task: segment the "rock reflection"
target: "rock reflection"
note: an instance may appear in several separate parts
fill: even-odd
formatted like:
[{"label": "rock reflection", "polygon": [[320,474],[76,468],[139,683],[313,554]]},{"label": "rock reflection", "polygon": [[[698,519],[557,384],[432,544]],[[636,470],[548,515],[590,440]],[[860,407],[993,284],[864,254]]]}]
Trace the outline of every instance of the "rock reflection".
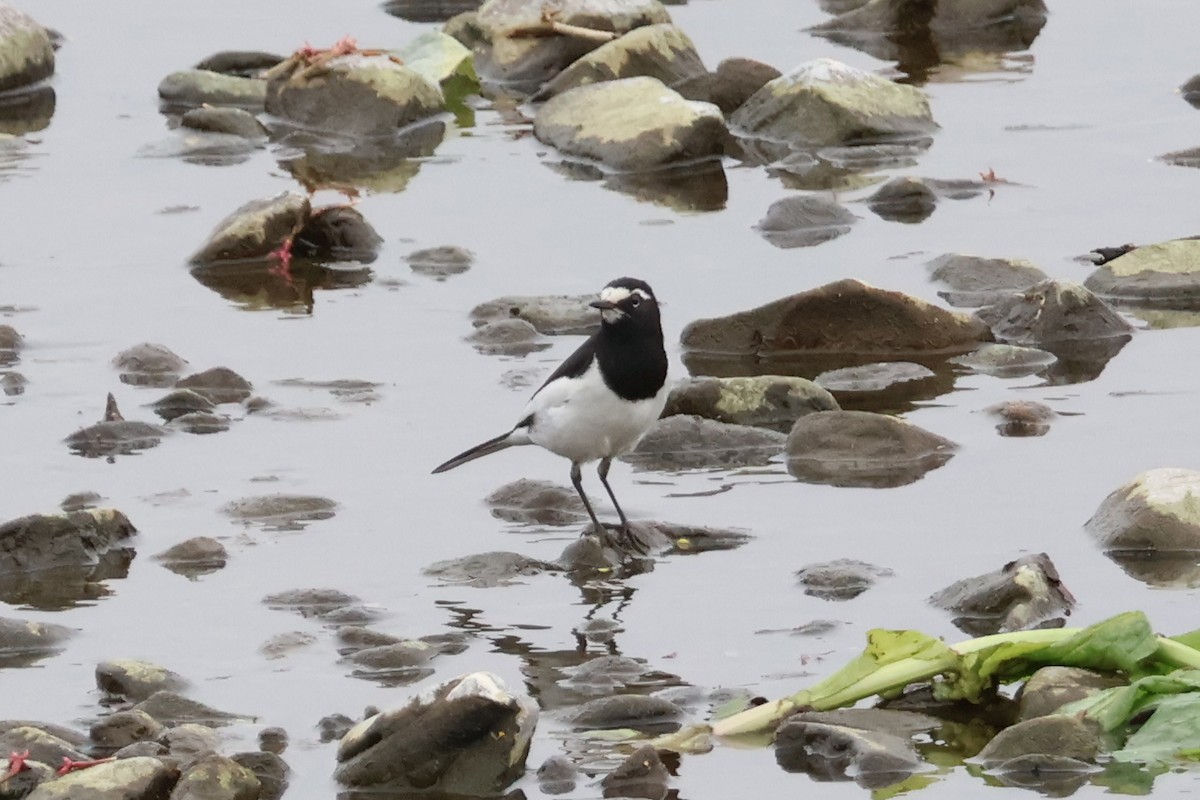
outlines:
[{"label": "rock reflection", "polygon": [[295,177],[310,193],[320,189],[331,189],[351,192],[358,189],[365,189],[375,192],[398,192],[403,190],[419,171],[421,159],[431,157],[445,136],[446,124],[442,119],[434,119],[402,130],[393,137],[366,139],[323,135],[310,131],[281,127],[274,129],[279,144],[295,151],[280,160],[280,165]]},{"label": "rock reflection", "polygon": [[1142,550],[1109,550],[1104,553],[1119,566],[1127,575],[1150,586],[1162,588],[1179,588],[1194,589],[1200,586],[1200,551],[1175,551],[1165,552]]},{"label": "rock reflection", "polygon": [[37,571],[0,574],[0,601],[13,605],[22,605],[39,610],[60,611],[90,604],[113,593],[104,581],[126,578],[131,564],[136,554],[132,547],[116,547],[98,555],[96,564],[59,567]]},{"label": "rock reflection", "polygon": [[596,165],[582,162],[565,161],[546,164],[552,169],[570,179],[584,181],[601,181],[605,188],[629,195],[640,201],[652,203],[679,211],[716,211],[724,208],[728,199],[728,183],[724,169],[719,161],[708,160],[697,163],[641,172],[608,173]]},{"label": "rock reflection", "polygon": [[52,87],[41,86],[30,90],[7,93],[0,93],[0,133],[20,136],[28,133],[40,131],[48,127],[56,109],[56,95]]},{"label": "rock reflection", "polygon": [[374,278],[370,269],[359,264],[340,263],[324,264],[299,258],[292,261],[288,275],[281,272],[273,259],[264,259],[234,264],[224,264],[194,268],[190,273],[198,282],[239,306],[250,310],[271,308],[297,311],[301,313],[312,314],[315,307],[314,293],[318,290],[333,290],[363,286]]}]

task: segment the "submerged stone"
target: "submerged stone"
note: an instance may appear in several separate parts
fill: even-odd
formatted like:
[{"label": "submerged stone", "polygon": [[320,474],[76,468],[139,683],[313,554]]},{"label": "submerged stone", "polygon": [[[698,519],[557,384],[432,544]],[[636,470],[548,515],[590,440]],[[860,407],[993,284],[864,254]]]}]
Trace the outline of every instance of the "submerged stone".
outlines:
[{"label": "submerged stone", "polygon": [[545,340],[533,325],[521,318],[494,319],[477,326],[465,339],[472,344],[477,351],[486,355],[523,356],[550,348],[551,343]]},{"label": "submerged stone", "polygon": [[189,413],[200,411],[212,411],[215,407],[214,403],[203,395],[190,389],[178,389],[155,401],[151,406],[159,416],[168,422]]},{"label": "submerged stone", "polygon": [[572,296],[558,295],[553,296],[504,296],[478,305],[469,313],[473,324],[478,327],[490,322],[516,318],[529,323],[537,332],[547,335],[570,334],[591,334],[600,327],[600,312],[589,305],[595,298],[594,294]]},{"label": "submerged stone", "polygon": [[996,303],[1010,296],[1024,291],[1047,278],[1044,272],[1027,260],[1021,259],[989,258],[953,253],[947,253],[927,263],[931,280],[943,283],[950,288],[946,291],[940,291],[938,295],[954,306],[977,307]]},{"label": "submerged stone", "polygon": [[247,139],[261,139],[266,137],[268,133],[267,128],[252,114],[242,108],[232,107],[205,107],[189,109],[180,118],[180,125],[190,129],[215,133],[223,133]]},{"label": "submerged stone", "polygon": [[943,465],[952,457],[957,445],[949,440],[897,418],[863,411],[828,411],[798,419],[787,437],[788,470],[798,479],[810,482],[846,486],[894,487],[916,482],[926,473]]},{"label": "submerged stone", "polygon": [[866,788],[881,788],[897,783],[921,768],[922,764],[910,740],[893,734],[810,721],[801,715],[785,720],[776,731],[774,744],[776,761],[785,771],[809,773],[820,780],[853,780]]},{"label": "submerged stone", "polygon": [[228,556],[226,548],[216,539],[201,536],[187,539],[151,557],[171,571],[191,578],[217,571],[225,566]]},{"label": "submerged stone", "polygon": [[11,666],[30,663],[63,649],[65,641],[76,632],[72,629],[61,625],[0,617],[0,666]]},{"label": "submerged stone", "polygon": [[1035,401],[1023,400],[1009,400],[984,408],[984,412],[1001,420],[995,425],[1000,435],[1010,437],[1044,436],[1050,429],[1049,422],[1058,416],[1057,412],[1044,404]]},{"label": "submerged stone", "polygon": [[116,355],[111,364],[121,372],[121,381],[128,384],[159,386],[171,383],[186,366],[188,362],[163,345],[149,342],[135,345]]},{"label": "submerged stone", "polygon": [[556,795],[572,792],[577,786],[578,770],[570,759],[562,755],[552,755],[539,767],[536,774],[539,790],[544,794]]},{"label": "submerged stone", "polygon": [[1001,378],[1010,378],[1023,377],[1037,373],[1054,364],[1058,360],[1054,354],[1041,349],[1002,344],[987,343],[970,353],[949,359],[950,363],[958,364],[975,372]]},{"label": "submerged stone", "polygon": [[237,715],[221,711],[185,697],[173,691],[160,690],[133,706],[134,710],[142,711],[162,723],[177,726],[181,723],[201,723],[205,725],[224,725],[238,719],[244,719]]},{"label": "submerged stone", "polygon": [[683,715],[682,709],[668,700],[652,696],[633,694],[618,694],[593,700],[575,708],[564,711],[563,716],[564,721],[578,728],[599,729],[633,728],[642,731],[662,732],[679,728],[678,721]]},{"label": "submerged stone", "polygon": [[936,208],[937,200],[937,193],[921,179],[910,176],[901,176],[889,180],[872,194],[866,201],[869,208],[881,218],[890,221],[906,223],[918,223],[928,218]]},{"label": "submerged stone", "polygon": [[880,362],[870,364],[827,371],[816,376],[814,383],[831,392],[848,393],[881,392],[900,384],[926,380],[935,377],[935,373],[925,366],[909,362]]},{"label": "submerged stone", "polygon": [[849,232],[858,217],[839,203],[817,197],[807,196],[795,196],[774,202],[768,209],[765,217],[754,226],[765,239],[773,245],[782,249],[815,246],[839,237]]},{"label": "submerged stone", "polygon": [[119,410],[114,396],[110,393],[107,397],[104,419],[100,422],[72,433],[65,440],[71,450],[84,457],[98,457],[130,454],[140,450],[157,446],[167,431],[162,427],[147,423],[124,419]]},{"label": "submerged stone", "polygon": [[444,280],[453,275],[467,271],[474,261],[475,255],[467,248],[451,245],[423,249],[407,254],[404,258],[414,272],[439,280]]},{"label": "submerged stone", "polygon": [[483,588],[512,585],[520,582],[521,578],[533,576],[549,570],[557,571],[557,567],[516,553],[502,552],[490,552],[450,560],[435,562],[424,569],[423,574],[437,578],[448,583]]},{"label": "submerged stone", "polygon": [[493,509],[493,515],[508,522],[557,526],[576,524],[587,517],[582,501],[574,489],[543,481],[537,481],[523,478],[498,488],[485,499],[486,504]]},{"label": "submerged stone", "polygon": [[680,470],[710,468],[728,469],[738,467],[765,465],[782,451],[786,436],[780,432],[742,425],[735,425],[688,415],[674,415],[658,420],[642,438],[633,451],[621,458],[636,468],[648,470]]},{"label": "submerged stone", "polygon": [[826,600],[843,601],[854,599],[875,584],[879,577],[889,577],[894,574],[892,570],[853,559],[839,559],[829,562],[809,565],[799,570],[796,575],[799,582],[804,588],[804,594]]},{"label": "submerged stone", "polygon": [[644,744],[631,754],[611,772],[602,778],[601,783],[605,797],[642,798],[650,798],[656,800],[667,797],[671,775],[652,744]]},{"label": "submerged stone", "polygon": [[672,387],[662,416],[692,415],[730,424],[771,426],[783,423],[790,425],[796,419],[809,413],[839,409],[838,403],[827,389],[810,380],[792,376],[761,375],[755,376],[722,378],[705,376],[693,377]]},{"label": "submerged stone", "polygon": [[[204,397],[214,404],[240,403],[249,397],[253,388],[251,383],[234,371],[225,367],[215,367],[183,378],[176,382],[176,388],[189,389]],[[191,410],[210,410],[201,408]]]},{"label": "submerged stone", "polygon": [[1033,755],[1058,756],[1091,763],[1103,749],[1100,740],[1100,734],[1081,719],[1073,716],[1045,716],[1026,720],[1006,728],[994,737],[975,758],[986,767],[996,767],[1018,757]]},{"label": "submerged stone", "polygon": [[269,495],[243,498],[229,503],[222,507],[222,512],[244,522],[262,525],[270,530],[300,530],[306,523],[331,518],[335,515],[338,503],[325,497],[277,493]]},{"label": "submerged stone", "polygon": [[1047,666],[1036,670],[1022,685],[1017,695],[1019,706],[1019,719],[1023,720],[1050,715],[1069,703],[1077,701],[1114,687],[1126,685],[1128,681],[1118,675],[1109,675],[1075,667]]}]

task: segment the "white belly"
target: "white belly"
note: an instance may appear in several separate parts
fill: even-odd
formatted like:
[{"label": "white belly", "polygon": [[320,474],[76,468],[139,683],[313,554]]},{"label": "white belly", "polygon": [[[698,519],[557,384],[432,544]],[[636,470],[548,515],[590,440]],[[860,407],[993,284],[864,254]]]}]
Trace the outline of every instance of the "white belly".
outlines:
[{"label": "white belly", "polygon": [[665,405],[669,387],[665,385],[655,397],[631,402],[622,399],[606,388],[594,361],[587,371],[578,378],[558,380],[542,389],[528,404],[524,415],[533,414],[534,419],[529,435],[531,442],[577,463],[618,456],[631,451],[646,430],[658,419]]}]

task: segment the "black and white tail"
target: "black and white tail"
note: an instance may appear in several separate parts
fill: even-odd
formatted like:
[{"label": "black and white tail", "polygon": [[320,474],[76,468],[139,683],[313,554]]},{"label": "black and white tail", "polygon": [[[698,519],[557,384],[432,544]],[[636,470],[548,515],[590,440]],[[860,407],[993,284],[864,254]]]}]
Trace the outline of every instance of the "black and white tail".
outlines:
[{"label": "black and white tail", "polygon": [[450,470],[476,459],[511,447],[530,444],[527,426],[518,426],[511,431],[477,445],[457,455],[435,468],[431,473],[436,474]]}]

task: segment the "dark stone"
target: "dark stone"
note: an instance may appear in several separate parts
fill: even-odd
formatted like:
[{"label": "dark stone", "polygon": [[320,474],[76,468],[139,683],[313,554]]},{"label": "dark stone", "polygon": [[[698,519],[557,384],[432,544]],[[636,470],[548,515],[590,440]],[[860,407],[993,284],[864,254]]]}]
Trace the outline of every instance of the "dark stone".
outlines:
[{"label": "dark stone", "polygon": [[704,376],[693,377],[673,385],[662,416],[691,415],[733,424],[773,427],[785,424],[789,427],[798,418],[812,412],[839,409],[838,403],[829,391],[810,380],[798,377],[775,375],[721,378]]},{"label": "dark stone", "polygon": [[252,385],[237,373],[225,367],[215,367],[180,379],[176,384],[177,388],[191,389],[215,404],[240,403],[251,395]]},{"label": "dark stone", "polygon": [[921,762],[911,742],[906,738],[887,733],[789,718],[775,731],[775,758],[784,771],[809,773],[818,781],[854,781],[867,788],[878,789],[897,783],[921,768]]},{"label": "dark stone", "polygon": [[349,261],[363,263],[374,262],[383,239],[365,219],[359,211],[349,206],[342,205],[316,209],[301,229],[296,235],[293,253],[298,257],[324,260]]},{"label": "dark stone", "polygon": [[228,430],[230,426],[230,420],[226,417],[209,412],[190,412],[174,418],[169,424],[170,428],[179,430],[196,435],[204,435],[222,432]]},{"label": "dark stone", "polygon": [[862,411],[830,411],[807,415],[797,420],[787,438],[788,470],[798,479],[808,482],[847,486],[893,487],[915,482],[927,472],[944,465],[953,455],[958,446],[949,440],[894,417]]},{"label": "dark stone", "polygon": [[485,355],[501,355],[515,358],[550,348],[550,342],[546,341],[531,323],[519,318],[492,320],[476,327],[466,340],[474,346],[476,350]]},{"label": "dark stone", "polygon": [[212,411],[215,407],[214,403],[206,396],[190,389],[176,389],[150,405],[160,417],[168,422],[177,418],[196,411]]},{"label": "dark stone", "polygon": [[635,798],[646,798],[646,800],[662,800],[667,796],[670,780],[670,775],[653,745],[645,743],[601,780],[604,797]]},{"label": "dark stone", "polygon": [[187,680],[175,672],[150,662],[126,659],[105,661],[97,665],[95,672],[97,687],[110,695],[123,697],[136,702],[147,698],[157,692],[165,690],[176,691],[184,689],[188,686]]},{"label": "dark stone", "polygon": [[244,77],[258,77],[263,72],[285,60],[286,56],[268,52],[256,51],[220,51],[211,55],[194,65],[194,69]]},{"label": "dark stone", "polygon": [[521,578],[534,576],[548,570],[557,571],[555,565],[533,559],[516,553],[502,552],[490,552],[471,556],[437,562],[425,568],[423,574],[437,578],[447,583],[482,588],[513,585],[521,582]]},{"label": "dark stone", "polygon": [[936,208],[938,194],[922,180],[909,176],[899,176],[888,181],[867,198],[867,206],[881,218],[889,221],[913,224],[921,222],[928,218]]},{"label": "dark stone", "polygon": [[450,276],[467,271],[474,262],[475,255],[467,248],[451,245],[421,249],[408,254],[404,258],[414,272],[442,281]]},{"label": "dark stone", "polygon": [[173,572],[192,578],[217,571],[226,565],[228,553],[223,544],[210,537],[194,537],[177,544],[151,557]]},{"label": "dark stone", "polygon": [[68,495],[60,504],[60,508],[65,512],[72,512],[97,508],[96,507],[106,499],[98,493],[90,491],[85,491]]},{"label": "dark stone", "polygon": [[1046,554],[1040,553],[1019,558],[1006,564],[994,572],[961,580],[932,595],[928,600],[934,605],[959,615],[952,621],[961,630],[973,636],[1029,629],[1061,615],[1068,615],[1075,604],[1075,599],[1062,583],[1057,570]]},{"label": "dark stone", "polygon": [[858,217],[840,204],[823,198],[808,196],[795,196],[776,201],[769,207],[766,216],[755,226],[766,240],[775,246],[784,249],[815,246],[839,237],[849,232]]},{"label": "dark stone", "polygon": [[955,253],[947,253],[927,263],[931,279],[946,284],[950,290],[938,292],[940,296],[953,306],[979,307],[1000,302],[1011,296],[1025,291],[1047,278],[1044,272],[1030,262],[1020,259],[986,258]]},{"label": "dark stone", "polygon": [[576,790],[578,771],[570,759],[561,755],[552,755],[537,769],[537,779],[540,791],[544,794],[554,795],[568,793]]},{"label": "dark stone", "polygon": [[0,617],[0,668],[30,665],[45,657],[63,649],[65,641],[74,634],[75,630],[60,625]]},{"label": "dark stone", "polygon": [[166,103],[177,106],[200,107],[204,105],[223,106],[235,106],[256,110],[264,109],[267,92],[266,80],[224,74],[207,70],[193,70],[177,71],[164,78],[158,85],[158,96]]},{"label": "dark stone", "polygon": [[228,134],[252,140],[263,139],[267,136],[268,130],[254,115],[243,109],[234,107],[214,107],[207,106],[188,110],[180,117],[180,125],[186,128],[207,132]]},{"label": "dark stone", "polygon": [[132,550],[124,545],[137,531],[125,515],[113,509],[90,509],[56,515],[32,515],[12,520],[0,525],[0,575],[10,572],[29,572],[61,567],[93,565],[107,553],[114,550]]},{"label": "dark stone", "polygon": [[987,767],[995,767],[1016,758],[1031,755],[1059,756],[1092,763],[1103,749],[1098,733],[1080,718],[1068,716],[1046,716],[1026,720],[1004,729],[991,740],[977,756],[977,760]]},{"label": "dark stone", "polygon": [[804,594],[830,601],[848,601],[860,595],[872,586],[881,577],[889,577],[894,574],[892,570],[852,559],[840,559],[829,562],[809,565],[799,570],[796,574],[799,582],[804,587]]},{"label": "dark stone", "polygon": [[168,385],[176,380],[179,374],[186,366],[188,362],[163,345],[152,343],[141,343],[127,349],[115,356],[112,363],[120,372],[121,382],[135,385],[158,386]]},{"label": "dark stone", "polygon": [[1030,676],[1021,687],[1017,695],[1019,720],[1024,720],[1051,715],[1067,704],[1089,697],[1106,690],[1127,684],[1127,680],[1118,675],[1108,675],[1076,667],[1048,666],[1039,669]]},{"label": "dark stone", "polygon": [[582,729],[601,729],[632,728],[643,732],[662,733],[678,729],[682,711],[678,706],[670,701],[651,696],[632,694],[619,694],[594,700],[564,712],[563,717],[567,723]]},{"label": "dark stone", "polygon": [[280,800],[289,785],[290,768],[284,760],[274,752],[261,752],[245,752],[234,754],[231,759],[252,773],[260,785],[258,800]]},{"label": "dark stone", "polygon": [[1063,342],[1127,336],[1133,329],[1108,303],[1078,284],[1053,280],[1045,280],[978,312],[978,316],[990,327],[998,340],[1021,345],[1034,346]]},{"label": "dark stone", "polygon": [[721,61],[714,72],[709,87],[709,100],[718,106],[725,115],[730,115],[765,84],[781,75],[780,71],[769,65],[751,59],[734,57]]},{"label": "dark stone", "polygon": [[1050,430],[1049,422],[1058,416],[1051,408],[1039,402],[1026,400],[1010,400],[984,408],[984,412],[996,417],[1000,420],[996,427],[1000,435],[1008,437],[1019,437],[1042,436]]},{"label": "dark stone", "polygon": [[308,198],[294,192],[282,192],[272,197],[249,201],[219,222],[206,241],[188,260],[194,268],[206,268],[224,264],[235,264],[264,259],[291,240],[309,218],[311,210]]}]

